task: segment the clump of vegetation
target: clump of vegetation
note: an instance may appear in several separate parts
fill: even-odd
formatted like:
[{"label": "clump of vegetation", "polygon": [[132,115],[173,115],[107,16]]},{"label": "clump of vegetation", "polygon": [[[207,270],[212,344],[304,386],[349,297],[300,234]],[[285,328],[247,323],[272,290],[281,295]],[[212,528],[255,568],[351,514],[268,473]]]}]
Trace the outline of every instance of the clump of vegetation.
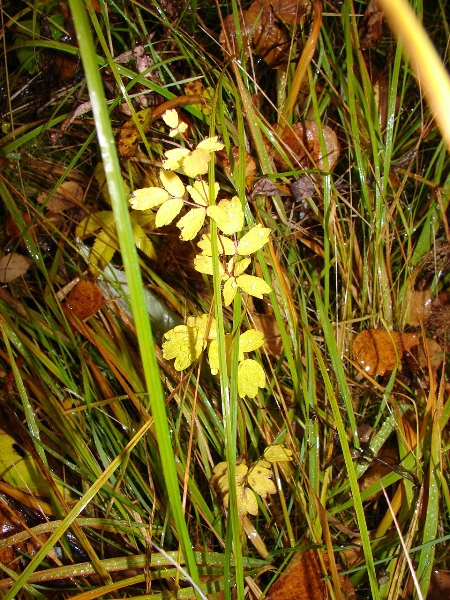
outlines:
[{"label": "clump of vegetation", "polygon": [[[334,3],[276,0],[211,5],[201,2],[103,3],[63,3],[5,4],[0,193],[3,200],[0,268],[1,398],[0,512],[7,535],[0,543],[1,597],[165,597],[286,598],[292,587],[305,598],[417,598],[446,593],[449,500],[447,454],[450,405],[447,367],[450,245],[448,210],[450,195],[448,151],[404,53],[375,1]],[[444,3],[434,7],[413,6],[442,57],[448,44]]]}]

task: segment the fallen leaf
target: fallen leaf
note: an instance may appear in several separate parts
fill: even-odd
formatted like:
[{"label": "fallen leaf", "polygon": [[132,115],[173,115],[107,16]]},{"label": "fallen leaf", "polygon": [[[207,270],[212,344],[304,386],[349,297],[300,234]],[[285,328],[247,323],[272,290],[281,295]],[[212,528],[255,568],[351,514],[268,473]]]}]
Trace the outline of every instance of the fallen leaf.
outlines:
[{"label": "fallen leaf", "polygon": [[340,147],[336,133],[328,125],[322,125],[321,127],[325,144],[325,154],[323,154],[320,142],[319,128],[316,122],[312,120],[297,121],[291,126],[286,126],[281,133],[281,138],[285,146],[285,153],[292,166],[281,156],[280,152],[276,151],[274,155],[274,162],[278,169],[282,171],[288,171],[292,168],[297,169],[317,168],[323,171],[330,171],[338,160],[340,152]]},{"label": "fallen leaf", "polygon": [[304,200],[309,198],[315,194],[316,190],[315,186],[311,180],[307,175],[303,175],[296,181],[292,184],[291,189],[293,197],[296,202],[301,202]]},{"label": "fallen leaf", "polygon": [[432,302],[431,292],[428,288],[424,290],[415,290],[411,293],[409,301],[409,311],[407,317],[407,323],[414,327],[418,327],[426,321],[427,321],[430,315]]},{"label": "fallen leaf", "polygon": [[353,357],[363,368],[369,375],[383,375],[384,373],[393,371],[403,356],[404,352],[408,351],[413,347],[419,344],[419,340],[416,334],[410,333],[389,332],[382,329],[371,329],[360,332],[356,337],[353,343]]},{"label": "fallen leaf", "polygon": [[426,371],[428,370],[428,358],[429,356],[432,370],[435,372],[439,369],[443,362],[444,356],[444,351],[440,344],[435,340],[431,338],[424,338],[418,349],[418,361],[421,368]]},{"label": "fallen leaf", "polygon": [[0,260],[0,283],[7,283],[25,274],[32,263],[31,259],[20,254],[14,252],[4,255]]},{"label": "fallen leaf", "polygon": [[97,285],[87,280],[81,280],[69,294],[66,301],[66,307],[72,311],[80,320],[84,320],[93,315],[104,306],[105,300],[102,292]]},{"label": "fallen leaf", "polygon": [[[373,461],[359,480],[359,486],[361,491],[365,490],[378,481],[385,475],[390,473],[391,469],[386,465],[377,461]],[[398,450],[391,447],[384,448],[384,446],[376,456],[388,464],[398,465],[399,461]]]},{"label": "fallen leaf", "polygon": [[255,0],[250,7],[251,10],[263,10],[267,14],[271,14],[278,20],[288,25],[294,25],[299,24],[301,20],[310,9],[310,4],[309,0]]},{"label": "fallen leaf", "polygon": [[[124,123],[120,131],[118,143],[118,149],[120,157],[125,160],[131,158],[134,154],[141,140],[141,135],[138,130],[133,118],[131,118]],[[152,108],[147,108],[136,113],[136,117],[140,124],[142,130],[144,134],[148,132],[150,128],[152,120]]]},{"label": "fallen leaf", "polygon": [[[250,190],[257,172],[256,162],[248,152],[245,152],[245,177],[246,189]],[[217,157],[223,166],[230,178],[233,177],[233,170],[229,159],[225,151],[221,151],[217,153]],[[231,149],[237,168],[239,168],[239,148],[234,145]]]},{"label": "fallen leaf", "polygon": [[257,195],[276,196],[274,195],[285,196],[290,196],[291,194],[288,187],[284,185],[277,184],[270,179],[266,176],[264,176],[256,183],[251,194],[252,198]]},{"label": "fallen leaf", "polygon": [[[83,202],[84,194],[83,189],[80,184],[74,181],[64,181],[58,188],[46,204],[45,208],[53,212],[62,212],[71,208]],[[42,205],[47,199],[49,193],[43,192],[37,196],[37,201]]]},{"label": "fallen leaf", "polygon": [[370,0],[360,25],[360,29],[362,36],[361,45],[367,48],[375,48],[379,44],[383,31],[383,13],[380,8],[378,0]]},{"label": "fallen leaf", "polygon": [[254,324],[255,328],[263,333],[265,338],[264,349],[269,355],[278,356],[281,354],[283,348],[283,344],[279,328],[275,316],[272,314],[261,314],[251,311],[250,311],[252,323]]}]

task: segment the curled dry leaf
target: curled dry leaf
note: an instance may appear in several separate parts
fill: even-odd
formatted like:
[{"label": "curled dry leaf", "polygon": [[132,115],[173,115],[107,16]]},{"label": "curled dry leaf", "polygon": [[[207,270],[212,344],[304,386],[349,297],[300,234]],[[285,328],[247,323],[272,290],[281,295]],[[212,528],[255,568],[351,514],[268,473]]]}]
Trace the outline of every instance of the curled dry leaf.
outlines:
[{"label": "curled dry leaf", "polygon": [[[131,158],[134,154],[141,140],[141,135],[137,127],[133,118],[131,118],[124,123],[120,131],[118,143],[118,149],[120,157],[125,160]],[[136,113],[136,117],[140,124],[142,130],[144,134],[148,132],[150,128],[152,120],[152,108],[146,108]]]},{"label": "curled dry leaf", "polygon": [[277,184],[270,179],[266,176],[264,176],[256,183],[251,194],[252,198],[257,195],[276,196],[274,195],[285,196],[290,196],[291,193],[286,185],[281,184]]},{"label": "curled dry leaf", "polygon": [[383,375],[384,373],[393,371],[403,356],[404,352],[408,351],[413,347],[419,345],[419,340],[416,334],[410,333],[389,332],[382,329],[371,329],[360,332],[356,337],[353,344],[353,357],[363,368],[370,375]]},{"label": "curled dry leaf", "polygon": [[[246,152],[245,155],[245,179],[247,191],[251,189],[257,170],[255,161],[251,155]],[[233,172],[232,167],[228,158],[225,151],[223,150],[216,153],[216,156],[223,166],[227,174],[232,178]],[[237,146],[233,146],[232,149],[233,156],[237,166],[239,169],[239,149]]]},{"label": "curled dry leaf", "polygon": [[432,370],[435,372],[439,369],[443,362],[444,355],[444,351],[440,344],[433,339],[425,338],[422,342],[418,349],[418,361],[421,368],[426,371],[428,370],[428,357],[429,357]]},{"label": "curled dry leaf", "polygon": [[414,290],[410,296],[409,309],[407,317],[407,323],[412,326],[417,327],[421,326],[421,324],[428,320],[429,316],[430,316],[432,303],[431,292],[428,288],[424,290]]},{"label": "curled dry leaf", "polygon": [[[82,186],[74,181],[64,181],[58,188],[47,203],[45,208],[53,212],[62,212],[72,208],[76,205],[82,203],[84,195]],[[37,196],[37,201],[41,204],[45,203],[49,193],[43,192]]]},{"label": "curled dry leaf", "polygon": [[66,306],[69,309],[81,320],[87,319],[101,309],[105,302],[103,294],[97,285],[87,280],[81,280],[74,288],[67,297]]},{"label": "curled dry leaf", "polygon": [[27,272],[33,261],[29,258],[17,253],[13,253],[3,256],[0,260],[0,283],[7,283],[14,280],[23,275]]},{"label": "curled dry leaf", "polygon": [[[327,598],[327,585],[324,579],[324,575],[328,577],[329,573],[323,573],[317,554],[315,550],[307,550],[296,553],[283,574],[271,587],[267,596],[267,600],[297,600],[301,598],[303,600],[315,600]],[[341,589],[346,593],[348,598],[355,597],[354,589],[348,577],[340,577]],[[327,554],[322,555],[328,568]]]},{"label": "curled dry leaf", "polygon": [[301,20],[310,9],[311,4],[309,0],[255,0],[251,6],[252,10],[264,11],[267,16],[272,15],[272,18],[287,25],[294,25],[299,24]]},{"label": "curled dry leaf", "polygon": [[[286,126],[281,133],[281,139],[285,146],[284,150],[287,158],[295,169],[317,168],[323,171],[327,171],[331,170],[339,158],[340,150],[339,142],[336,134],[328,125],[321,125],[326,150],[325,155],[322,151],[319,133],[319,128],[316,122],[312,120],[297,121],[291,126]],[[291,167],[282,156],[280,152],[276,151],[274,155],[274,163],[280,171],[290,171]]]}]

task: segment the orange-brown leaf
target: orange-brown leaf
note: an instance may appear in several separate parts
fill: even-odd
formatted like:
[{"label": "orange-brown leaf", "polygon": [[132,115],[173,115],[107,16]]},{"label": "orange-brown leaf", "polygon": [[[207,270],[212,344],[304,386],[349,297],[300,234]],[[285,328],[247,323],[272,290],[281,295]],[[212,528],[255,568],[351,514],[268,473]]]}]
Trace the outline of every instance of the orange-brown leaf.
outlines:
[{"label": "orange-brown leaf", "polygon": [[389,332],[382,329],[371,329],[360,332],[356,337],[353,344],[353,357],[363,368],[370,375],[383,375],[384,373],[393,371],[397,365],[397,361],[402,359],[404,352],[419,344],[419,340],[416,334],[410,333]]},{"label": "orange-brown leaf", "polygon": [[86,280],[81,280],[70,293],[67,299],[66,305],[80,320],[84,320],[98,311],[104,304],[105,300],[100,288],[95,284]]}]

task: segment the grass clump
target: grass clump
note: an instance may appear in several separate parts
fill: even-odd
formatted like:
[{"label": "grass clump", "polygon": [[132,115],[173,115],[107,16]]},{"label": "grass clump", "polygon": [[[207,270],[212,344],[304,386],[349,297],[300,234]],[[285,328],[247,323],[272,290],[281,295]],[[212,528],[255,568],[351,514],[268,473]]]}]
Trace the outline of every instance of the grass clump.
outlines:
[{"label": "grass clump", "polygon": [[[258,1],[248,6],[128,2],[85,6],[75,0],[67,7],[54,3],[4,7],[4,90],[1,191],[4,216],[1,305],[2,430],[5,441],[0,485],[2,511],[13,525],[1,548],[16,548],[2,564],[1,597],[85,597],[202,597],[276,594],[268,591],[292,558],[314,556],[322,574],[315,583],[323,597],[418,598],[437,592],[432,570],[447,569],[447,421],[450,413],[447,381],[449,236],[447,219],[449,162],[446,149],[404,53],[372,3],[310,4],[293,13],[291,3]],[[448,41],[442,2],[437,8],[414,6],[442,56]],[[362,331],[365,341],[356,352],[353,339]]]}]

